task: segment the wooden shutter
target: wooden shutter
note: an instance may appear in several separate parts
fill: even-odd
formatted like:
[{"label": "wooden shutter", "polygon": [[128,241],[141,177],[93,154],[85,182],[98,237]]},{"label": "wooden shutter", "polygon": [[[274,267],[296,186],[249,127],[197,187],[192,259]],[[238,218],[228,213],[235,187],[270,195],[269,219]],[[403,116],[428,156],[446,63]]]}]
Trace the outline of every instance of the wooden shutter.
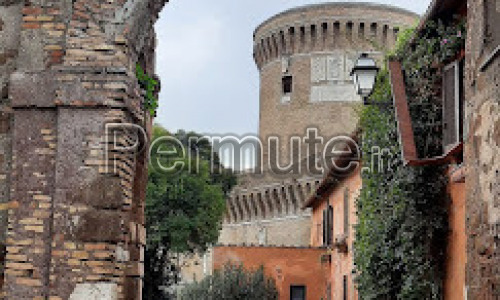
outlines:
[{"label": "wooden shutter", "polygon": [[346,188],[344,194],[344,233],[346,236],[346,238],[349,234],[349,225],[350,227],[349,220],[349,188]]},{"label": "wooden shutter", "polygon": [[460,119],[459,112],[459,101],[460,97],[459,92],[459,67],[458,60],[445,67],[443,74],[443,85],[442,89],[443,93],[443,147],[445,153],[459,142],[459,123]]},{"label": "wooden shutter", "polygon": [[323,220],[322,224],[323,238],[323,245],[327,245],[327,233],[328,229],[327,222],[327,209],[323,210]]},{"label": "wooden shutter", "polygon": [[327,216],[328,216],[327,229],[327,239],[328,245],[332,245],[333,239],[333,231],[334,233],[333,227],[334,221],[333,208],[331,205],[328,207],[328,211]]},{"label": "wooden shutter", "polygon": [[500,2],[497,0],[486,0],[485,3],[486,7],[485,11],[486,17],[486,26],[485,43],[486,49],[490,52],[496,48],[500,46],[500,32],[499,28],[500,20]]},{"label": "wooden shutter", "polygon": [[343,276],[343,299],[346,300],[348,299],[348,278],[347,276]]}]

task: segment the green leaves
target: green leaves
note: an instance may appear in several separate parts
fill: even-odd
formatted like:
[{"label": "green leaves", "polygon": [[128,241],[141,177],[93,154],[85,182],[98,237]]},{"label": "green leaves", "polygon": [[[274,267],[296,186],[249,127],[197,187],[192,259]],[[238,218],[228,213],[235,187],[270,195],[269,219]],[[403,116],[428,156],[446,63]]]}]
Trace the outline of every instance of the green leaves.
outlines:
[{"label": "green leaves", "polygon": [[[441,265],[447,235],[446,228],[447,217],[445,207],[446,196],[445,192],[446,182],[442,168],[430,167],[420,167],[416,168],[404,166],[401,159],[396,120],[393,108],[383,110],[373,104],[363,108],[360,115],[360,122],[363,132],[363,166],[372,170],[362,174],[363,184],[357,204],[358,223],[356,227],[356,239],[354,245],[354,257],[357,274],[356,278],[360,299],[440,299],[440,290],[442,278]],[[392,98],[387,70],[381,70],[371,99],[375,102],[390,102]],[[378,156],[372,155],[384,148],[393,155],[386,158],[390,161],[389,168],[372,168],[380,164]]]},{"label": "green leaves", "polygon": [[457,57],[461,50],[465,49],[466,27],[465,21],[463,20],[447,26],[442,21],[428,21],[422,30],[415,34],[411,45],[407,44],[406,37],[402,36],[398,41],[407,45],[399,47],[396,56],[402,63],[405,74],[406,91],[410,102],[410,111],[413,118],[414,131],[419,157],[430,157],[442,155],[441,133],[442,119],[441,97],[442,67]]},{"label": "green leaves", "polygon": [[[145,210],[146,218],[147,238],[145,268],[145,285],[144,289],[145,299],[169,299],[159,287],[164,286],[169,286],[175,283],[178,271],[175,267],[174,254],[183,253],[204,252],[210,244],[216,243],[225,208],[225,188],[231,189],[236,182],[234,175],[227,169],[216,175],[211,173],[211,145],[207,143],[197,143],[191,151],[197,151],[202,153],[198,169],[190,168],[184,168],[175,173],[163,172],[152,167],[148,170],[149,176],[146,194],[146,205]],[[154,139],[172,135],[160,126],[154,126],[153,131]],[[183,143],[187,143],[187,139],[183,139],[185,132],[180,132],[175,137]],[[190,166],[189,157],[184,159],[185,166]],[[156,160],[158,154],[153,151],[151,159]],[[164,164],[166,160],[173,158],[162,158]],[[189,136],[197,135],[191,132]],[[226,177],[219,177],[222,173]],[[194,161],[191,165],[195,166]]]},{"label": "green leaves", "polygon": [[138,82],[140,86],[145,92],[144,97],[144,102],[143,106],[146,111],[147,109],[152,117],[156,116],[156,112],[158,107],[159,107],[158,100],[155,96],[155,90],[159,83],[155,80],[147,75],[139,64],[136,64],[136,74]]},{"label": "green leaves", "polygon": [[262,267],[254,271],[250,270],[245,270],[242,265],[237,266],[235,265],[227,264],[223,270],[216,270],[213,275],[205,278],[200,282],[194,283],[186,286],[181,295],[179,300],[271,300],[278,300],[278,294],[274,280],[266,276]]}]

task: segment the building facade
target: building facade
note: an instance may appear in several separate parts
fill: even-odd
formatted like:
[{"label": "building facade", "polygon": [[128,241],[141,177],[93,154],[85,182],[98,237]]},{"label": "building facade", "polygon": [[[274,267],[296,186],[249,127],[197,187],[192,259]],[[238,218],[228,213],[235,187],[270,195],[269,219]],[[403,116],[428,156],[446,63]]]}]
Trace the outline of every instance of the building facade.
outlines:
[{"label": "building facade", "polygon": [[315,247],[320,247],[324,249],[324,255],[327,256],[329,277],[327,283],[328,291],[327,299],[358,299],[354,278],[353,242],[355,237],[354,226],[357,222],[356,209],[356,199],[359,195],[362,184],[360,169],[359,166],[350,176],[343,178],[327,175],[314,195],[308,201],[305,206],[312,209],[311,245]]},{"label": "building facade", "polygon": [[215,269],[222,269],[226,263],[230,263],[237,264],[242,263],[247,269],[256,270],[263,265],[266,276],[274,279],[279,295],[279,300],[300,299],[327,299],[327,284],[330,270],[328,261],[324,260],[324,250],[319,248],[299,247],[289,247],[257,246],[253,247],[243,246],[216,246],[214,249],[214,265]]}]

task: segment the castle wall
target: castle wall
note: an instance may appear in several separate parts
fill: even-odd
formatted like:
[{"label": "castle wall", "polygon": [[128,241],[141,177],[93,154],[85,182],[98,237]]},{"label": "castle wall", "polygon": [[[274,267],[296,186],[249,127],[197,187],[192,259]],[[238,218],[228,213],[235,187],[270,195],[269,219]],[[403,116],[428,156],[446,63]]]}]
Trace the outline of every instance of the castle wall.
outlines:
[{"label": "castle wall", "polygon": [[236,224],[224,224],[219,239],[218,243],[222,245],[259,245],[292,246],[307,246],[309,243],[309,239],[311,227],[310,220],[310,214],[305,214],[302,216],[294,216],[286,218],[275,218],[267,220]]}]

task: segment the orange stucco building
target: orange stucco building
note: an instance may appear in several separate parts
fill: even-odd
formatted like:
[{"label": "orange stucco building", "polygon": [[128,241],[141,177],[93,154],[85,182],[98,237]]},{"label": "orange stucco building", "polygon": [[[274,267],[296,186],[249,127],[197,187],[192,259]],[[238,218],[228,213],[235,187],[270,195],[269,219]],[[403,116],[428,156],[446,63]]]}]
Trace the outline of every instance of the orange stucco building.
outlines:
[{"label": "orange stucco building", "polygon": [[330,273],[330,266],[328,262],[324,260],[325,249],[320,248],[286,247],[257,247],[235,246],[216,246],[214,250],[213,264],[215,269],[221,269],[226,263],[237,264],[243,264],[246,269],[254,270],[263,266],[267,276],[271,277],[275,280],[279,295],[280,300],[296,299],[290,296],[292,291],[300,294],[303,292],[304,299],[327,299],[326,296]]},{"label": "orange stucco building", "polygon": [[329,175],[325,178],[314,196],[306,203],[306,207],[312,208],[313,215],[312,219],[311,244],[317,247],[325,247],[330,261],[329,279],[330,291],[330,299],[357,299],[357,294],[354,283],[354,268],[352,247],[355,235],[353,225],[357,223],[355,200],[358,197],[362,182],[361,179],[360,169],[358,168],[347,177],[343,178],[339,178]]}]

